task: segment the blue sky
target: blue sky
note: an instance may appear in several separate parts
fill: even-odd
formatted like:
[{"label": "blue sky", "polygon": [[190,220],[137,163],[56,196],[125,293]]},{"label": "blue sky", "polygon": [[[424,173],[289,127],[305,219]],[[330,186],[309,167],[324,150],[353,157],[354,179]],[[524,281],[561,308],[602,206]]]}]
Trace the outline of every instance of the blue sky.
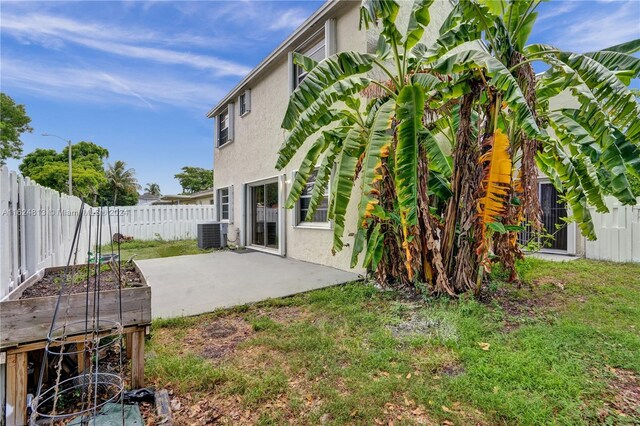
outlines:
[{"label": "blue sky", "polygon": [[[139,183],[158,182],[164,194],[179,192],[180,188],[173,176],[184,165],[211,168],[213,160],[212,121],[205,118],[206,111],[320,5],[321,1],[200,1],[10,2],[1,2],[0,30],[1,44],[0,67],[0,89],[25,106],[32,119],[33,133],[24,135],[25,154],[39,147],[60,149],[63,141],[40,136],[45,131],[74,141],[89,140],[110,149],[109,162],[123,160],[136,169]],[[597,1],[575,0],[544,3],[539,7],[540,16],[530,41],[553,44],[565,50],[588,51],[640,37],[640,0]],[[18,161],[9,161],[9,166],[16,170]]]}]

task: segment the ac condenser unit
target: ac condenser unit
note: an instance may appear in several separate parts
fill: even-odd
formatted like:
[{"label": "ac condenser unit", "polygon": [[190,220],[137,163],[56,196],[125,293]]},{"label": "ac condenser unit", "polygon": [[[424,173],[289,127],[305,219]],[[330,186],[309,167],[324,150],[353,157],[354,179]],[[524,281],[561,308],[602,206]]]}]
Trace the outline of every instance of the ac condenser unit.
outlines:
[{"label": "ac condenser unit", "polygon": [[228,224],[217,222],[212,222],[208,223],[197,224],[197,236],[198,248],[203,249],[222,248],[227,245],[227,234]]}]

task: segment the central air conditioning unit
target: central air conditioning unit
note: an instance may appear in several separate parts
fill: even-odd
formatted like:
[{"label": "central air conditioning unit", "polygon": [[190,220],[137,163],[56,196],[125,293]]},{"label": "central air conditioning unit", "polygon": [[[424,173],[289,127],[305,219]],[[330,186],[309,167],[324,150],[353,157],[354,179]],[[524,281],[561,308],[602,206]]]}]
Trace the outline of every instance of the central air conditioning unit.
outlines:
[{"label": "central air conditioning unit", "polygon": [[227,241],[228,223],[213,222],[208,223],[202,223],[197,225],[197,236],[198,248],[203,249],[219,249],[227,246]]}]

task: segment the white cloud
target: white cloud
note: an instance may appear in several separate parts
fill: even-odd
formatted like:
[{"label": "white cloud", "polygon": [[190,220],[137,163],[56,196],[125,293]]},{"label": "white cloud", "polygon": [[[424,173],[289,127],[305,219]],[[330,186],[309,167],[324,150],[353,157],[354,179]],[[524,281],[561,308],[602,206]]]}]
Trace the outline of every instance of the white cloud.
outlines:
[{"label": "white cloud", "polygon": [[557,45],[562,48],[579,52],[596,50],[638,38],[640,31],[640,7],[635,0],[615,3],[617,8],[612,9],[611,13],[593,13],[585,15],[585,19],[569,25],[560,27],[557,33]]},{"label": "white cloud", "polygon": [[296,28],[308,17],[306,12],[302,10],[298,9],[290,9],[279,14],[279,15],[272,23],[268,28],[275,31],[280,30],[289,29],[291,30]]},{"label": "white cloud", "polygon": [[203,45],[210,46],[220,42],[215,40],[207,40],[202,37],[185,34],[175,37],[160,36],[152,31],[137,28],[133,30],[129,30],[113,26],[108,27],[97,23],[83,22],[51,15],[9,15],[5,13],[0,23],[0,27],[4,34],[8,34],[23,42],[36,43],[46,47],[60,49],[66,42],[125,57],[153,61],[161,63],[183,65],[202,70],[210,70],[217,76],[244,76],[251,68],[240,64],[211,56],[200,55],[178,50],[142,45],[146,43],[163,44],[180,44],[184,46]]},{"label": "white cloud", "polygon": [[30,62],[5,58],[2,62],[2,75],[3,85],[9,86],[28,92],[65,100],[128,104],[151,109],[160,104],[190,108],[203,112],[227,92],[224,88],[196,81],[169,76],[159,76],[152,73],[117,71],[89,68],[77,68],[52,64],[34,64]]},{"label": "white cloud", "polygon": [[563,2],[559,2],[549,3],[549,5],[555,6],[543,12],[540,12],[536,21],[536,25],[545,24],[550,20],[554,18],[571,12],[575,10],[579,6],[579,2],[575,1],[567,1]]}]

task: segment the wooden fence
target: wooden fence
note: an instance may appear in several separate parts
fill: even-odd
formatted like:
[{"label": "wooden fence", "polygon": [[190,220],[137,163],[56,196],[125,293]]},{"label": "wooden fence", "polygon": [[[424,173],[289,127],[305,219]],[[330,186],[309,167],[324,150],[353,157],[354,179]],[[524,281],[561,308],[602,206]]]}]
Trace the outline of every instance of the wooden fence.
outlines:
[{"label": "wooden fence", "polygon": [[[54,190],[43,187],[5,167],[0,167],[0,299],[42,268],[65,265],[68,259],[82,202],[79,198],[61,194]],[[108,243],[112,234],[118,231],[118,221],[121,234],[131,236],[139,240],[150,240],[158,238],[169,240],[196,238],[197,223],[215,220],[215,210],[213,205],[178,205],[174,206],[143,206],[100,208],[85,207],[80,229],[77,263],[86,262],[90,245],[95,246],[97,226],[101,221],[102,243]]]},{"label": "wooden fence", "polygon": [[597,240],[586,242],[586,257],[591,259],[608,260],[619,262],[640,262],[640,204],[633,206],[623,206],[614,197],[607,197],[607,205],[610,211],[605,214],[598,214],[592,211]]}]

